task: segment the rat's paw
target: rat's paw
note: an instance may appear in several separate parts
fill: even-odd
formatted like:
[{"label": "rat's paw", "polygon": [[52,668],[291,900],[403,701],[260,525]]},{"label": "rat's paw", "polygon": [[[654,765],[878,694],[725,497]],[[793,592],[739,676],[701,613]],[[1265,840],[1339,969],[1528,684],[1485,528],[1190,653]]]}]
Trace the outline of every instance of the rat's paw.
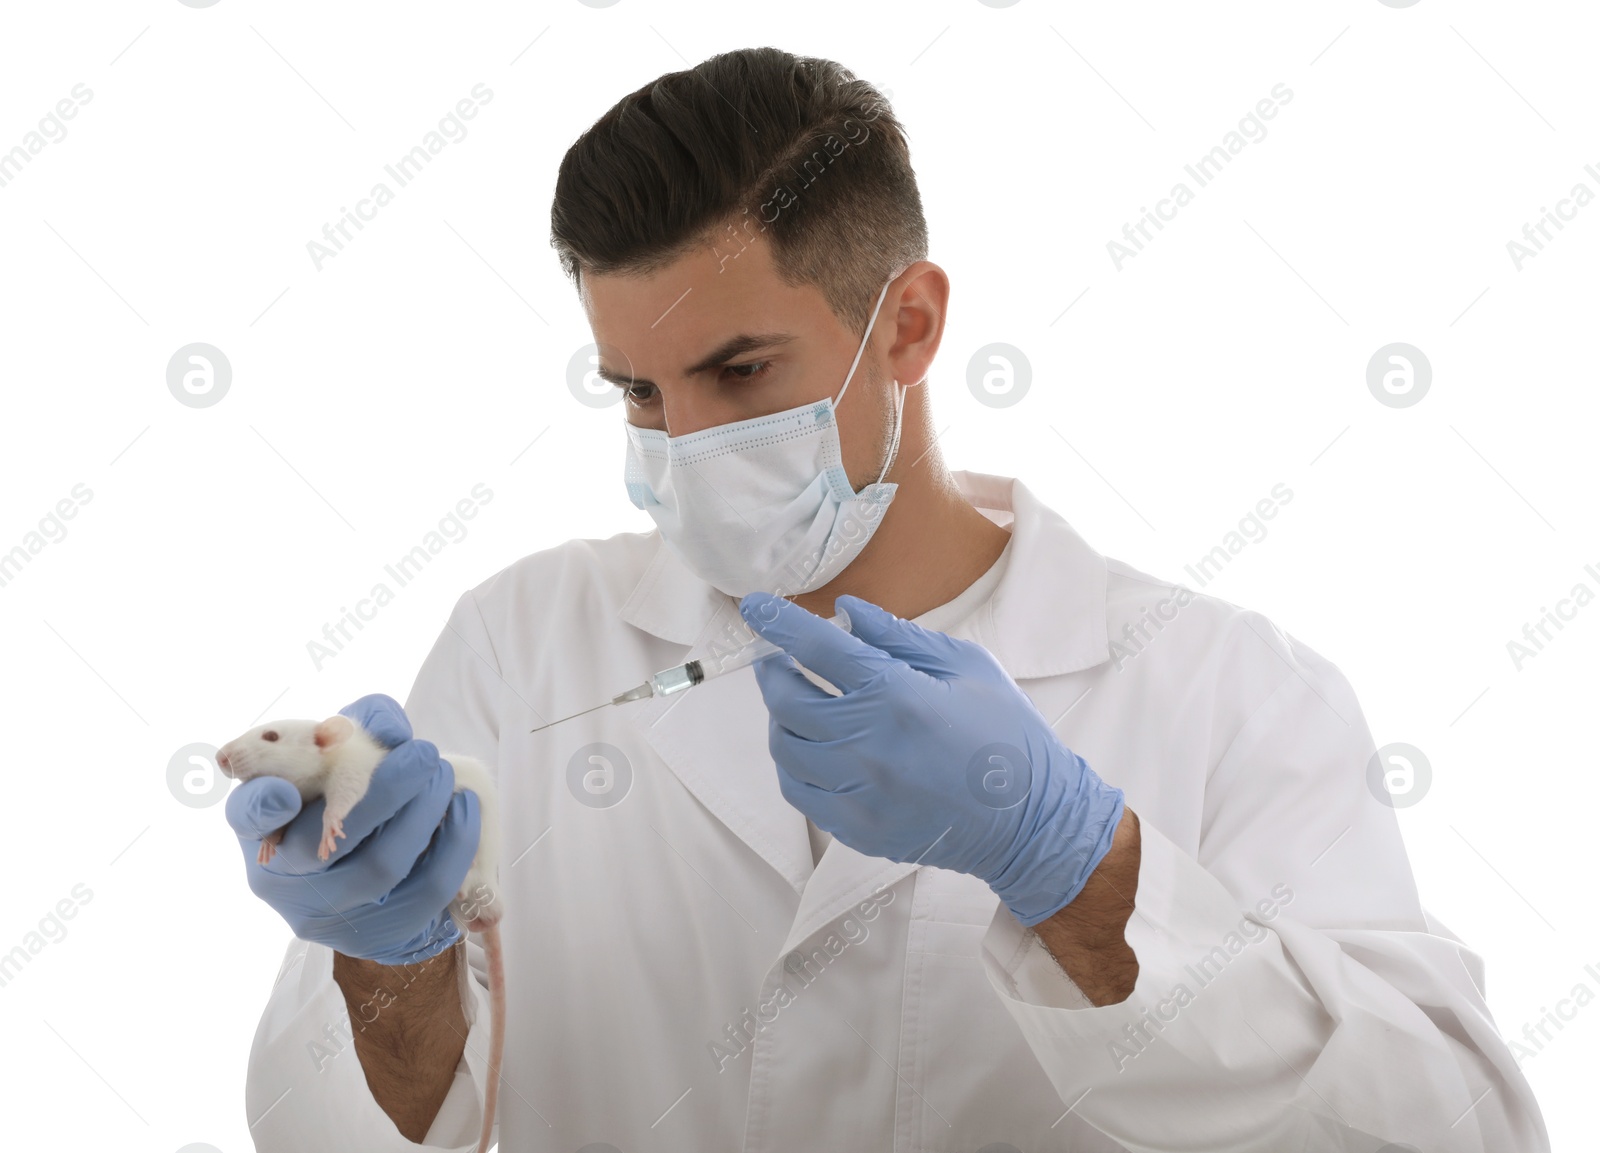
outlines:
[{"label": "rat's paw", "polygon": [[271,861],[276,853],[276,849],[283,836],[283,830],[279,829],[262,835],[260,847],[258,851],[258,863],[264,865]]},{"label": "rat's paw", "polygon": [[319,847],[318,854],[319,859],[326,860],[337,848],[335,841],[336,837],[345,837],[341,818],[325,816],[323,836]]}]

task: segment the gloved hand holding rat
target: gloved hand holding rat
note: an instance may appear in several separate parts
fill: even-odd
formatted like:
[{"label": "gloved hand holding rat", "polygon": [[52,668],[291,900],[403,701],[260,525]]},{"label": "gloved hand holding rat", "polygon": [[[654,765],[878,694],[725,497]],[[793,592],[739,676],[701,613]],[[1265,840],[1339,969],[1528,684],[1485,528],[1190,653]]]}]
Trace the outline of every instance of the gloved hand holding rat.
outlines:
[{"label": "gloved hand holding rat", "polygon": [[480,800],[475,793],[454,791],[453,775],[431,742],[413,739],[411,726],[399,704],[387,696],[371,694],[339,711],[356,722],[387,752],[371,774],[365,792],[342,821],[342,840],[332,836],[323,860],[325,800],[304,801],[295,781],[279,773],[298,762],[303,775],[318,774],[325,753],[309,722],[273,722],[229,742],[219,753],[219,769],[244,782],[227,797],[226,816],[239,838],[250,889],[282,916],[296,936],[348,955],[395,966],[427,959],[460,940],[463,932],[446,912],[473,863],[481,830]]},{"label": "gloved hand holding rat", "polygon": [[[836,598],[852,623],[848,632],[782,598],[758,591],[742,598],[740,612],[753,630],[787,651],[758,661],[753,668],[770,714],[769,743],[784,798],[840,841],[861,853],[900,862],[914,861],[974,875],[986,881],[1022,924],[1031,928],[1073,900],[1109,850],[1125,808],[1123,791],[1108,785],[1057,737],[1043,716],[988,651],[978,644],[930,631],[852,595]],[[795,661],[842,691],[835,697],[805,678]]]},{"label": "gloved hand holding rat", "polygon": [[415,739],[402,707],[389,696],[367,695],[324,721],[279,720],[252,729],[219,749],[218,768],[244,783],[227,797],[226,816],[239,838],[250,888],[286,919],[296,937],[389,966],[425,961],[458,942],[464,929],[476,934],[486,958],[491,1009],[488,1078],[478,1149],[486,1153],[493,1139],[505,1035],[505,974],[499,926],[505,907],[498,891],[499,829],[497,792],[488,767],[470,756],[440,752],[431,742]]}]

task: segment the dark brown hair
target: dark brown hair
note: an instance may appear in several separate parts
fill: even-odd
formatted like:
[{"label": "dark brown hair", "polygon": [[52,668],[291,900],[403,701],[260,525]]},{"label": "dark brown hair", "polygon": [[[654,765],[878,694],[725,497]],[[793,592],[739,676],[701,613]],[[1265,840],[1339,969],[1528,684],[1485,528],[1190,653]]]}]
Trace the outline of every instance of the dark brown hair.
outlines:
[{"label": "dark brown hair", "polygon": [[879,90],[835,62],[762,47],[720,53],[690,69],[666,74],[622,98],[573,143],[560,164],[551,212],[551,243],[576,287],[584,270],[598,274],[650,274],[705,243],[730,257],[759,233],[771,243],[775,267],[785,284],[815,284],[847,329],[859,335],[888,274],[927,256],[927,229],[904,130]]}]

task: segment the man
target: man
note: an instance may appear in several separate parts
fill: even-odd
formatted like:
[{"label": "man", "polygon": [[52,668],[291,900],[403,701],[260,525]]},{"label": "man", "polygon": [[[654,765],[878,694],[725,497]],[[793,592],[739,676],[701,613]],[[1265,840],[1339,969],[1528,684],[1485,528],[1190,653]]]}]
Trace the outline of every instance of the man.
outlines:
[{"label": "man", "polygon": [[[299,798],[269,779],[242,786],[228,802],[251,884],[297,931],[251,1052],[248,1112],[259,1150],[470,1148],[481,1116],[487,1028],[482,956],[443,914],[478,840],[476,802],[451,792],[436,746],[481,756],[497,773],[502,805],[510,1026],[497,1130],[506,1149],[610,1150],[1529,1150],[1549,1148],[1537,1106],[1483,1005],[1481,961],[1421,910],[1394,817],[1364,783],[1374,744],[1349,684],[1335,667],[1261,616],[1104,559],[1015,479],[946,471],[923,388],[943,335],[950,281],[927,257],[926,229],[900,126],[872,88],[836,65],[767,48],[725,54],[631,93],[576,142],[559,168],[552,237],[587,309],[605,377],[625,389],[626,489],[658,531],[576,541],[523,558],[462,596],[401,711],[384,697],[346,708],[393,747],[327,866],[312,864],[317,807],[290,821],[277,862],[255,864],[256,838],[296,816]],[[786,652],[677,695],[577,714],[654,672],[693,659],[715,674],[754,630]]]}]

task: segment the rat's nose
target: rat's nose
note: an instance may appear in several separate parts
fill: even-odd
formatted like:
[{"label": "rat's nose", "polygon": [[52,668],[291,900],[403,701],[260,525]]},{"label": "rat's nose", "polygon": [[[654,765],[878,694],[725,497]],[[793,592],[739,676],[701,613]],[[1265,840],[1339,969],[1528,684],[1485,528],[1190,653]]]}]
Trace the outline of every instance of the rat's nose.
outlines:
[{"label": "rat's nose", "polygon": [[228,753],[224,751],[219,751],[216,758],[217,765],[223,771],[225,775],[231,775],[231,766]]}]

